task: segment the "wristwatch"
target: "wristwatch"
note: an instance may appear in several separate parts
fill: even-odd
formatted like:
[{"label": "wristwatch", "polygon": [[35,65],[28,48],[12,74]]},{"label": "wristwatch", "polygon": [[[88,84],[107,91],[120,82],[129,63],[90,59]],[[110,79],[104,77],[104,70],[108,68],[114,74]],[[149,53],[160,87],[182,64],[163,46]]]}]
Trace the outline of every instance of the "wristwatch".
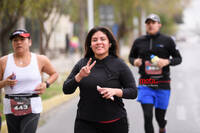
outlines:
[{"label": "wristwatch", "polygon": [[169,65],[171,65],[171,59],[169,59]]},{"label": "wristwatch", "polygon": [[50,87],[50,83],[47,82],[49,81],[45,81],[46,85],[46,88],[49,88]]}]

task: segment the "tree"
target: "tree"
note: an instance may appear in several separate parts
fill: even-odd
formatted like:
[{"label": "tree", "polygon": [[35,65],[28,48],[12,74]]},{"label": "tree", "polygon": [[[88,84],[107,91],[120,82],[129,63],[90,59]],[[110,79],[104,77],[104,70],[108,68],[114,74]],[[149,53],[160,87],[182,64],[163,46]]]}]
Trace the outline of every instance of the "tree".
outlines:
[{"label": "tree", "polygon": [[[190,1],[190,0],[158,0],[151,0],[150,5],[151,9],[149,10],[152,11],[155,13],[159,14],[160,18],[161,16],[162,25],[164,25],[162,29],[162,31],[169,34],[173,34],[176,30],[176,22],[179,21],[180,21],[183,11]],[[178,19],[180,20],[177,20]]]},{"label": "tree", "polygon": [[14,0],[0,0],[0,40],[1,54],[4,55],[8,54],[10,49],[8,48],[10,48],[8,44],[9,44],[9,40],[8,37],[9,33],[13,30],[20,18],[24,15],[24,11],[26,10],[26,5],[28,1],[26,0],[18,0],[14,2],[12,1]]},{"label": "tree", "polygon": [[[52,0],[32,0],[32,5],[30,11],[27,15],[27,17],[33,20],[37,20],[39,22],[40,32],[40,42],[39,46],[40,54],[46,54],[46,50],[48,49],[49,45],[50,38],[62,14],[63,8],[65,4],[65,1],[61,0],[56,0],[58,1]],[[48,20],[50,20],[51,26],[49,32],[45,27],[45,22]],[[45,43],[45,44],[43,43],[44,41]]]},{"label": "tree", "polygon": [[[133,9],[134,5],[134,0],[128,0],[124,1],[116,0],[118,1],[108,0],[96,0],[95,3],[95,15],[96,19],[99,19],[99,7],[102,5],[111,5],[113,7],[114,11],[114,20],[115,22],[118,26],[118,39],[119,41],[121,37],[122,39],[126,34],[127,33],[133,28],[132,21],[132,17],[133,19],[134,14],[131,10]],[[95,21],[99,23],[100,20]]]},{"label": "tree", "polygon": [[75,23],[75,34],[77,34],[79,38],[79,40],[81,47],[84,47],[84,43],[87,30],[86,26],[87,18],[86,14],[87,4],[87,0],[69,0],[69,12],[71,20]]},{"label": "tree", "polygon": [[[118,29],[118,40],[122,40],[120,39],[126,37],[129,33],[133,31],[133,28],[139,28],[139,32],[141,35],[141,24],[142,10],[144,10],[145,12],[149,9],[148,4],[149,6],[149,1],[147,0],[126,0],[122,1],[118,0],[115,1],[111,0],[96,0],[95,3],[95,14],[96,18],[99,18],[99,15],[98,10],[100,5],[112,5],[114,8],[115,23],[117,24],[119,28]],[[133,24],[133,18],[135,17],[139,18],[138,21],[139,26],[138,27],[134,27]]]},{"label": "tree", "polygon": [[[163,24],[165,25],[162,30],[167,33],[171,34],[175,32],[176,29],[175,26],[176,23],[178,18],[180,22],[180,18],[182,15],[183,10],[186,6],[190,0],[124,0],[122,1],[118,0],[112,1],[114,0],[96,0],[95,3],[95,17],[98,18],[99,14],[97,13],[98,11],[99,6],[103,4],[106,5],[111,5],[114,7],[115,17],[115,22],[118,24],[119,28],[118,34],[119,40],[124,37],[131,32],[133,28],[138,28],[139,34],[140,36],[142,33],[142,29],[141,31],[142,24],[144,20],[142,20],[143,15],[147,15],[150,13],[156,13],[160,15]],[[133,18],[137,16],[138,23],[138,27],[133,27]]]},{"label": "tree", "polygon": [[[94,0],[94,17],[95,25],[99,25],[100,20],[99,17],[99,7],[102,5],[109,5],[113,7],[114,11],[114,20],[115,22],[118,26],[118,40],[122,39],[126,37],[132,32],[134,28],[138,28],[140,36],[142,34],[141,30],[142,24],[144,20],[142,19],[146,13],[147,16],[150,13],[157,13],[161,16],[162,22],[165,26],[162,30],[167,33],[173,33],[175,30],[175,18],[180,17],[185,6],[186,1],[190,1],[188,0],[122,0]],[[86,28],[87,22],[87,17],[86,13],[87,5],[86,7],[87,0],[68,0],[70,1],[70,5],[69,10],[70,16],[73,22],[74,22],[79,25],[77,26],[76,24],[75,30],[78,26],[79,39],[80,37],[81,42],[84,42],[84,35],[87,30]],[[133,24],[133,19],[134,17],[138,18],[138,27],[134,27]],[[170,6],[165,6],[168,5]]]}]

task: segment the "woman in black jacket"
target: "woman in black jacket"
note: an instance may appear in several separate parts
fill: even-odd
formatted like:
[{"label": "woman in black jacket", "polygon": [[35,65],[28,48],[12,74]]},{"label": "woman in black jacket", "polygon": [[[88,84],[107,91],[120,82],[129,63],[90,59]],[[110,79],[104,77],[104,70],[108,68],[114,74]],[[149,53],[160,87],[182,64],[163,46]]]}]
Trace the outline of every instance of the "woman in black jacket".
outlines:
[{"label": "woman in black jacket", "polygon": [[86,38],[85,45],[85,55],[74,67],[71,73],[64,83],[63,86],[63,92],[66,94],[72,94],[78,86],[80,90],[80,100],[78,104],[78,108],[77,113],[75,124],[75,133],[128,133],[128,129],[127,114],[123,103],[122,98],[131,99],[135,99],[137,96],[137,91],[134,78],[128,66],[119,58],[118,53],[118,44],[112,33],[108,28],[104,27],[95,27],[90,30]]}]

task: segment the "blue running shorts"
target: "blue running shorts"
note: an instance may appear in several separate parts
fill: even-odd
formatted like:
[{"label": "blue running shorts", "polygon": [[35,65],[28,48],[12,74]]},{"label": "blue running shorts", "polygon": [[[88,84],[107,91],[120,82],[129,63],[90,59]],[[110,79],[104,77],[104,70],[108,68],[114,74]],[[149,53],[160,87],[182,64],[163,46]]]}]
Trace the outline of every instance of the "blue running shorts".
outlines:
[{"label": "blue running shorts", "polygon": [[146,86],[138,86],[138,96],[137,101],[138,101],[143,104],[154,104],[155,108],[163,109],[166,110],[168,106],[169,102],[170,94],[170,90],[162,89],[153,89]]}]

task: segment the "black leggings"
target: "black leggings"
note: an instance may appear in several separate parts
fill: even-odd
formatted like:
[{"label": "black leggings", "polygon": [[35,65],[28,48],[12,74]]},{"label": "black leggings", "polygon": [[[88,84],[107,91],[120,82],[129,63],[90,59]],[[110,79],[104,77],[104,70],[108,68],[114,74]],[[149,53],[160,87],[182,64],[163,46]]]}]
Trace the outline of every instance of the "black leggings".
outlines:
[{"label": "black leggings", "polygon": [[93,122],[84,120],[76,119],[75,124],[75,129],[74,133],[128,133],[128,125],[127,118],[121,118],[121,119],[115,122],[111,123],[105,123],[107,124],[97,122]]},{"label": "black leggings", "polygon": [[[155,105],[151,104],[141,104],[142,106],[144,117],[144,121],[145,133],[154,133],[153,122],[152,124],[153,116],[153,106]],[[167,122],[165,119],[166,110],[156,108],[155,111],[155,115],[157,123],[158,121],[159,128],[164,128]]]},{"label": "black leggings", "polygon": [[6,120],[8,129],[8,133],[35,133],[37,128],[38,122],[40,115],[41,114],[34,114],[32,113],[27,115],[21,116],[15,116],[12,114],[7,114],[6,116]]}]

